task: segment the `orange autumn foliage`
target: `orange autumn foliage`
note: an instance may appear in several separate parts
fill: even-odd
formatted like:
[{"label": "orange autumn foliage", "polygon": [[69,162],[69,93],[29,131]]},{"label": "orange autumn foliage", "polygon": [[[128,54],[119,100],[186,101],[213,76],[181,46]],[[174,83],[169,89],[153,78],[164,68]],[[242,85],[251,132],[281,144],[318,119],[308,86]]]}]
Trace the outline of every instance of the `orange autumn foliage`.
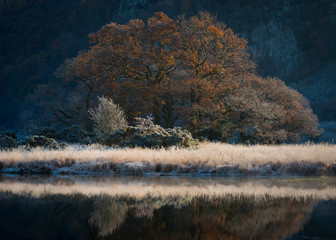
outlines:
[{"label": "orange autumn foliage", "polygon": [[[247,43],[244,39],[239,38],[233,31],[207,13],[202,13],[188,20],[182,19],[175,21],[163,13],[157,13],[145,22],[138,19],[132,20],[126,24],[109,23],[97,32],[89,35],[91,46],[89,50],[81,53],[71,61],[77,61],[81,73],[76,75],[84,75],[95,82],[95,91],[110,97],[123,107],[130,119],[141,113],[142,115],[153,114],[157,123],[167,127],[175,126],[177,121],[189,124],[189,119],[196,114],[193,109],[198,107],[213,108],[223,111],[222,104],[220,98],[239,84],[235,79],[238,75],[251,71],[254,67],[246,51]],[[86,67],[89,62],[90,67]]]},{"label": "orange autumn foliage", "polygon": [[86,101],[87,109],[92,94],[109,96],[123,108],[129,120],[140,115],[153,115],[156,124],[166,127],[182,126],[188,128],[193,134],[210,138],[226,140],[240,132],[242,142],[252,139],[259,142],[293,141],[305,136],[317,136],[321,133],[317,130],[318,122],[305,98],[279,80],[265,80],[255,75],[255,66],[247,51],[247,41],[239,37],[229,28],[208,13],[203,12],[186,20],[183,16],[178,20],[173,20],[163,13],[156,13],[146,21],[136,19],[124,24],[111,23],[104,26],[97,32],[89,35],[91,45],[88,51],[78,53],[77,57],[66,61],[59,71],[63,77],[81,82],[88,90]]}]

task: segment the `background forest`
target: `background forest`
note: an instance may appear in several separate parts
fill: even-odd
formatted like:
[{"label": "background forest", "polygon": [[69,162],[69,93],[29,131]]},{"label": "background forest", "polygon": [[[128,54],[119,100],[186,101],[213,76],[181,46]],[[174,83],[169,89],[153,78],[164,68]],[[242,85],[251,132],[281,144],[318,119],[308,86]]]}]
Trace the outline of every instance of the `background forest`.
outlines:
[{"label": "background forest", "polygon": [[[257,63],[256,72],[262,77],[279,77],[288,85],[297,90],[310,100],[311,106],[321,122],[332,131],[333,125],[332,121],[336,121],[336,89],[335,58],[336,48],[334,43],[336,39],[336,3],[332,1],[308,1],[290,0],[266,1],[262,0],[254,1],[239,0],[231,1],[215,1],[195,0],[174,1],[138,0],[134,1],[126,0],[115,1],[99,0],[58,1],[48,0],[25,0],[19,1],[1,0],[0,4],[1,18],[0,35],[0,103],[1,110],[0,127],[5,128],[22,128],[30,124],[29,122],[37,112],[42,113],[36,103],[36,91],[47,92],[42,86],[59,86],[62,80],[55,73],[65,59],[77,56],[78,51],[87,49],[89,45],[88,35],[99,30],[103,26],[111,21],[123,24],[134,18],[147,19],[155,12],[162,11],[175,20],[179,14],[183,14],[187,17],[195,15],[200,11],[207,11],[217,16],[218,21],[224,22],[240,37],[247,39],[248,43],[248,49],[253,61]],[[47,95],[42,99],[37,99],[40,103],[47,99]],[[74,86],[69,85],[67,90]]]}]

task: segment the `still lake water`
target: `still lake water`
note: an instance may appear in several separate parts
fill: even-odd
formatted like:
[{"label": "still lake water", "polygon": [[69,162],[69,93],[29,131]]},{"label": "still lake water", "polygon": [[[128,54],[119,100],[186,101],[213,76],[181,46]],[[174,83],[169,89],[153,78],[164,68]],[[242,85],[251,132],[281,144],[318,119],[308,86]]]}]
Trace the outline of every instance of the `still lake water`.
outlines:
[{"label": "still lake water", "polygon": [[336,178],[220,178],[142,177],[66,176],[9,176],[0,176],[0,239],[167,239],[336,239]]}]

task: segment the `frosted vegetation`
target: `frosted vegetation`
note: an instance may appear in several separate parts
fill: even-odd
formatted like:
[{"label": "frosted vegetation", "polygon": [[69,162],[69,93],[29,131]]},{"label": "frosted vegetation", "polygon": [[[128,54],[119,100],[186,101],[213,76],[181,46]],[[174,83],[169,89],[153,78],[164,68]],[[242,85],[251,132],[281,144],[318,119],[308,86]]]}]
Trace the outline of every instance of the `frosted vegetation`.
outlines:
[{"label": "frosted vegetation", "polygon": [[197,147],[198,141],[194,139],[189,131],[184,129],[184,130],[179,127],[171,128],[164,128],[160,126],[153,123],[152,118],[148,117],[147,118],[135,117],[136,125],[124,127],[114,132],[104,138],[100,139],[101,143],[108,146],[127,147],[137,147],[157,149],[160,148],[165,148],[167,149],[172,147],[179,148],[188,148]]},{"label": "frosted vegetation", "polygon": [[123,112],[118,105],[114,104],[113,100],[103,97],[99,97],[98,100],[99,103],[97,109],[89,109],[89,113],[94,124],[94,130],[96,134],[99,138],[103,138],[113,133],[119,129],[123,127],[127,126],[127,122],[125,118],[124,112]]},{"label": "frosted vegetation", "polygon": [[38,148],[29,150],[21,149],[0,152],[0,163],[1,173],[32,174],[36,173],[55,174],[76,174],[139,175],[195,175],[228,176],[307,176],[336,175],[336,146],[325,144],[287,145],[270,146],[260,145],[248,146],[217,143],[201,143],[197,149],[180,149],[176,148],[164,149],[150,149],[136,148],[132,149],[108,148],[98,145],[93,145],[86,147],[73,146],[60,150],[46,150]]}]

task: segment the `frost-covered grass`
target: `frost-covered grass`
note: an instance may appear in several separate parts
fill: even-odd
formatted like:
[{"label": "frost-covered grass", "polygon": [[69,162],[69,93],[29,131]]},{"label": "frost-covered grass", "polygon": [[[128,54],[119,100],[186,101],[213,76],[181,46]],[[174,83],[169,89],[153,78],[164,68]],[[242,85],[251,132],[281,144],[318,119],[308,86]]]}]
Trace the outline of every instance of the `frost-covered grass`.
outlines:
[{"label": "frost-covered grass", "polygon": [[336,175],[336,145],[324,144],[289,145],[262,145],[248,146],[217,143],[203,143],[196,149],[180,149],[160,150],[136,148],[132,149],[115,149],[92,146],[86,147],[79,147],[73,146],[63,150],[50,150],[34,149],[30,151],[19,149],[0,152],[0,168],[2,173],[22,173],[31,174],[35,173],[56,174],[110,174],[133,175],[209,175],[232,176],[287,176]]}]

